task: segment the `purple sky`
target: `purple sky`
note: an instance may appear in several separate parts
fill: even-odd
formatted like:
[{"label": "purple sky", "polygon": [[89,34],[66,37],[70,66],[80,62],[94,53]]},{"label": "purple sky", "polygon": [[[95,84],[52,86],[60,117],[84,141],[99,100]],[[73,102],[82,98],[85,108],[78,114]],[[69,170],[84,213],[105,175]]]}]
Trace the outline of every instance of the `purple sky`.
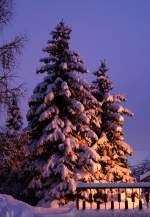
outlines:
[{"label": "purple sky", "polygon": [[[33,89],[41,79],[41,76],[34,73],[39,64],[39,59],[45,55],[40,51],[45,45],[50,36],[49,33],[62,18],[73,29],[71,43],[71,48],[80,52],[81,56],[85,61],[86,66],[92,71],[97,69],[100,59],[106,59],[110,70],[109,74],[114,83],[114,92],[123,93],[127,98],[127,107],[131,109],[135,114],[134,118],[127,119],[125,127],[126,139],[131,145],[134,151],[131,161],[133,163],[150,156],[150,94],[150,5],[150,0],[127,0],[123,1],[117,0],[112,1],[106,0],[78,0],[74,1],[66,0],[57,0],[53,1],[47,0],[42,1],[38,0],[16,0],[14,8],[14,18],[9,26],[3,30],[2,40],[13,37],[17,33],[26,33],[29,39],[26,45],[22,57],[18,60],[19,66],[17,73],[21,78],[20,80],[25,82],[27,91],[26,97],[23,101],[23,108],[24,116],[28,108],[27,103],[28,98],[32,93]],[[92,79],[91,73],[85,76],[90,82]]]}]

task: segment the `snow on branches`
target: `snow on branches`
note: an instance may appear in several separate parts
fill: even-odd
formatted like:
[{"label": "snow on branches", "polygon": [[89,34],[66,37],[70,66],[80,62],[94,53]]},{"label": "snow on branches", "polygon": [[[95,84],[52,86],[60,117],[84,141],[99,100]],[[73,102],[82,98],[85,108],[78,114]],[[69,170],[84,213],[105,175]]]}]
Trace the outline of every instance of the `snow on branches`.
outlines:
[{"label": "snow on branches", "polygon": [[[123,106],[122,107],[122,102],[125,102],[125,97],[119,94],[117,95],[111,95],[110,91],[113,89],[112,82],[109,78],[107,74],[108,69],[107,68],[105,61],[102,61],[99,70],[94,73],[96,76],[96,80],[92,83],[94,83],[92,93],[101,103],[102,110],[101,115],[102,122],[101,125],[101,131],[102,135],[105,139],[104,145],[100,147],[102,147],[100,151],[102,163],[102,167],[107,181],[115,182],[119,181],[125,182],[129,182],[134,180],[131,174],[131,170],[128,168],[127,161],[128,156],[132,154],[132,150],[130,146],[124,141],[124,131],[123,129],[125,116],[129,116],[129,117],[133,116],[133,113]],[[106,135],[107,139],[103,136]]]},{"label": "snow on branches", "polygon": [[[72,195],[72,200],[75,196],[76,182],[79,181],[84,181],[86,176],[86,180],[97,182],[102,178],[101,172],[100,159],[97,150],[92,149],[92,145],[98,140],[98,133],[101,122],[100,112],[101,112],[100,104],[90,91],[90,86],[77,75],[80,73],[86,73],[87,69],[83,66],[83,61],[78,53],[70,50],[69,40],[70,38],[71,29],[62,22],[61,21],[51,33],[52,39],[48,41],[48,46],[43,50],[48,56],[40,60],[44,65],[36,72],[47,74],[41,83],[35,87],[33,94],[29,101],[29,109],[27,117],[29,124],[30,132],[32,140],[33,154],[36,160],[34,164],[38,171],[38,176],[33,176],[29,184],[29,189],[34,189],[36,195],[40,198],[43,193],[45,198],[48,191],[51,199],[60,199],[60,202],[65,201]],[[80,171],[85,176],[76,176],[76,170]]]}]

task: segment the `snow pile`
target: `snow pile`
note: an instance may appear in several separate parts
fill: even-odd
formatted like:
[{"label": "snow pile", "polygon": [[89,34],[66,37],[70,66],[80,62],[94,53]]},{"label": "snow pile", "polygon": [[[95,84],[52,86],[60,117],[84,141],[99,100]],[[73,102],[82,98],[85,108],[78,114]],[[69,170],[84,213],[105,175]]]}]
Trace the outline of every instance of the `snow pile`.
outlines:
[{"label": "snow pile", "polygon": [[89,209],[85,210],[76,210],[75,205],[74,203],[69,203],[71,204],[58,208],[57,205],[57,201],[54,201],[50,208],[37,207],[33,207],[23,202],[19,201],[8,195],[0,194],[0,217],[85,217],[83,216],[90,217],[150,217],[150,212],[149,210],[145,211],[133,210],[113,210],[115,211],[107,210],[94,210]]},{"label": "snow pile", "polygon": [[33,215],[32,208],[31,206],[24,203],[20,201],[15,200],[12,196],[0,194],[0,216],[3,217],[32,217]]},{"label": "snow pile", "polygon": [[56,204],[54,201],[53,205],[54,206],[50,208],[36,207],[31,206],[21,201],[19,201],[8,195],[0,194],[0,217],[60,217],[58,216],[62,217],[73,216],[73,208],[72,206],[59,208],[56,208]]}]

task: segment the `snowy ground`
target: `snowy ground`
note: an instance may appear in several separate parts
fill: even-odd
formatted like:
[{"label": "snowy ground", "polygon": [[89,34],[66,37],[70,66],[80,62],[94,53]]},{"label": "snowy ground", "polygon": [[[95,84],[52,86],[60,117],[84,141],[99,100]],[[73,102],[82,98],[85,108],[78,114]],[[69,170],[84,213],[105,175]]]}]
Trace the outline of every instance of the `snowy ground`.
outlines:
[{"label": "snowy ground", "polygon": [[[139,211],[138,209],[126,211],[124,210],[119,211],[119,210],[112,211],[110,210],[100,210],[100,211],[88,209],[83,211],[84,210],[81,210],[77,211],[74,204],[60,208],[52,207],[53,208],[33,207],[23,202],[17,200],[10,196],[2,194],[0,194],[0,217],[150,217],[150,209],[147,211]],[[87,208],[90,208],[88,204],[87,203]]]},{"label": "snowy ground", "polygon": [[82,211],[75,216],[80,217],[150,217],[150,211],[141,211],[133,210],[135,211],[131,210],[127,211],[123,210],[121,211],[117,210],[113,211],[109,210],[105,211],[87,210],[89,211]]}]

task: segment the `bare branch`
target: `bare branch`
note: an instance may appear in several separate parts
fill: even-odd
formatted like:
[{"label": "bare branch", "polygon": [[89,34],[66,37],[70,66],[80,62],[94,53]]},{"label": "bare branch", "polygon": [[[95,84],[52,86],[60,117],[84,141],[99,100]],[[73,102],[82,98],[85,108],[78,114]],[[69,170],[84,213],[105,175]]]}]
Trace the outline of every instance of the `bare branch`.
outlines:
[{"label": "bare branch", "polygon": [[12,0],[0,0],[0,25],[5,25],[9,22],[11,17],[12,17]]},{"label": "bare branch", "polygon": [[16,36],[13,41],[12,41],[1,46],[0,47],[0,66],[1,70],[5,70],[10,71],[14,68],[16,59],[16,55],[20,55],[21,53],[21,49],[23,48],[25,40],[25,36]]},{"label": "bare branch", "polygon": [[23,83],[19,85],[18,86],[13,88],[9,88],[6,86],[1,86],[1,83],[0,86],[0,105],[3,104],[3,105],[6,104],[6,105],[9,104],[9,103],[11,99],[13,94],[16,94],[14,95],[18,98],[25,95],[24,94],[25,91],[23,87]]},{"label": "bare branch", "polygon": [[[11,86],[12,77],[13,79],[15,76],[13,72],[14,67],[18,64],[16,64],[16,59],[18,55],[20,55],[26,39],[26,38],[27,37],[18,35],[11,41],[4,44],[0,45],[0,108],[2,104],[3,105],[7,105],[12,95],[12,93],[14,93],[19,96],[22,96],[23,94],[22,84],[17,87],[13,88]],[[5,25],[9,22],[12,15],[12,6],[13,0],[0,0],[0,25]]]}]

